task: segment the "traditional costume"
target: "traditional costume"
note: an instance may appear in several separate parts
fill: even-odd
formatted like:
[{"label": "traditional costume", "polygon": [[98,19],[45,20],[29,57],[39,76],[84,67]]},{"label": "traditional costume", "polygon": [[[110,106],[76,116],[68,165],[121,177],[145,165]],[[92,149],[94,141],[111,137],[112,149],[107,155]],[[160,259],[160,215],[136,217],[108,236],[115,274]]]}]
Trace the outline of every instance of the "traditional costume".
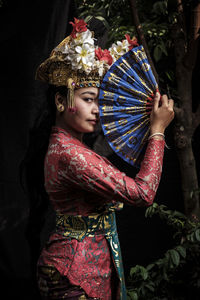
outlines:
[{"label": "traditional costume", "polygon": [[[147,206],[152,204],[160,180],[165,140],[150,139],[141,168],[135,179],[128,177],[117,169],[105,158],[100,156],[86,146],[63,129],[53,126],[45,161],[45,187],[56,214],[56,227],[45,246],[38,261],[38,281],[41,293],[44,299],[101,299],[106,300],[115,299],[126,300],[126,293],[124,276],[115,218],[115,210],[121,209],[124,203],[136,206]],[[73,96],[74,88],[93,86],[99,87],[104,74],[112,63],[114,50],[105,52],[101,49],[95,48],[92,34],[82,21],[75,19],[74,29],[70,37],[66,38],[52,53],[49,59],[44,62],[37,70],[37,78],[54,85],[67,85],[69,89],[69,110],[74,108]],[[129,49],[131,43],[126,40],[123,45]],[[84,55],[80,57],[81,50]]]}]

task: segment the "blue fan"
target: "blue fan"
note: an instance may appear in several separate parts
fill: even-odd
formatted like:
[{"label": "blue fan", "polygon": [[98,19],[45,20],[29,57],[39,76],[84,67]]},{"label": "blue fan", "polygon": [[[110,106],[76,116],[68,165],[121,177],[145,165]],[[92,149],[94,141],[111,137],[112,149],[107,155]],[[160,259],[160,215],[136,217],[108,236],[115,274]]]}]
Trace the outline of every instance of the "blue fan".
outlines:
[{"label": "blue fan", "polygon": [[111,67],[106,74],[101,85],[99,98],[100,108],[100,118],[104,134],[106,137],[109,144],[114,151],[118,155],[127,162],[136,167],[140,167],[140,164],[143,158],[149,133],[150,115],[153,103],[153,97],[158,89],[158,85],[153,74],[145,52],[143,46],[139,46],[134,48],[119,58]]}]

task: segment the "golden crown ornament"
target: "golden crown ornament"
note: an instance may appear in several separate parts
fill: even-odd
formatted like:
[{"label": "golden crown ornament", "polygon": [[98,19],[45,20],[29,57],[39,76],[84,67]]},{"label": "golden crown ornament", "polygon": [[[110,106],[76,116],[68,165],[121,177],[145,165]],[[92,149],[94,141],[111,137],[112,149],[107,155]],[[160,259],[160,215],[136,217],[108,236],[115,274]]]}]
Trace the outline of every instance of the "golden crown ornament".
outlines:
[{"label": "golden crown ornament", "polygon": [[74,23],[70,22],[73,27],[72,33],[67,37],[51,52],[50,57],[43,62],[37,69],[36,74],[36,79],[56,86],[67,86],[68,90],[67,105],[68,108],[73,110],[75,106],[74,99],[74,88],[93,87],[100,87],[103,77],[112,64],[120,57],[135,46],[138,46],[136,38],[130,39],[129,35],[125,35],[126,39],[122,41],[118,41],[115,43],[108,49],[103,50],[94,44],[94,39],[93,32],[88,29],[86,23],[82,20],[74,18]]}]

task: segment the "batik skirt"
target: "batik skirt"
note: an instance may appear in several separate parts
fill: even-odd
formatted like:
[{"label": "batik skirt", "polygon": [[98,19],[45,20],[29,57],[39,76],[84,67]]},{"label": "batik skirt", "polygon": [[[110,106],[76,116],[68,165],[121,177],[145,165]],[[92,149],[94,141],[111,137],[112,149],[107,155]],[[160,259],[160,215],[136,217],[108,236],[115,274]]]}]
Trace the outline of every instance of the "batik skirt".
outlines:
[{"label": "batik skirt", "polygon": [[54,266],[39,266],[37,275],[38,277],[38,285],[41,297],[42,300],[51,300],[66,299],[81,300],[88,299],[90,300],[95,299],[99,299],[97,298],[92,298],[87,296],[82,288],[78,287],[79,286],[71,285],[70,283],[66,276],[62,276]]}]

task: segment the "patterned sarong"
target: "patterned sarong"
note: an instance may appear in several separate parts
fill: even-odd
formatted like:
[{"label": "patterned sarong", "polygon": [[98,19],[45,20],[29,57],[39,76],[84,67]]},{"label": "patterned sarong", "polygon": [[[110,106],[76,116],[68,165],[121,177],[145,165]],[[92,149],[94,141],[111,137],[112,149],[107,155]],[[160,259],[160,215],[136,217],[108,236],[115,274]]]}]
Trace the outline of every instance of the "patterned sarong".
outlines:
[{"label": "patterned sarong", "polygon": [[93,214],[89,216],[79,216],[81,215],[74,216],[59,214],[57,214],[56,219],[56,225],[59,231],[62,228],[64,236],[77,239],[77,240],[82,241],[86,236],[93,237],[100,232],[104,234],[106,238],[109,243],[114,263],[120,282],[120,300],[126,300],[126,294],[125,281],[124,277],[122,260],[120,246],[118,238],[116,223],[115,213],[110,206],[109,210],[100,214]]}]

